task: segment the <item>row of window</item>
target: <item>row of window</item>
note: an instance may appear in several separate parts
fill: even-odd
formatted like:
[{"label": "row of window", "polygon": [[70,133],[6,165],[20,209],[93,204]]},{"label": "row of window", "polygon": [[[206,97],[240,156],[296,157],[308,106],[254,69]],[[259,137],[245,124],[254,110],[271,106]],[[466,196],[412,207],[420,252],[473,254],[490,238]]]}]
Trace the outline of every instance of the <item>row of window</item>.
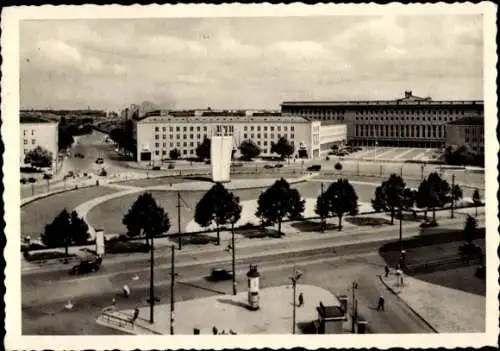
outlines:
[{"label": "row of window", "polygon": [[403,114],[410,115],[429,115],[427,114],[439,115],[443,114],[444,115],[450,114],[451,115],[464,115],[466,110],[460,109],[461,110],[455,109],[438,109],[426,110],[418,109],[414,110],[410,109],[385,109],[381,110],[377,109],[355,110],[343,110],[294,110],[292,113],[307,115],[330,117],[329,119],[332,119],[332,117],[337,117],[334,119],[343,119],[343,115],[352,113],[357,116],[366,115],[376,114],[399,115]]},{"label": "row of window", "polygon": [[373,117],[373,116],[368,117],[368,115],[365,119],[365,117],[356,117],[355,120],[378,121],[378,120],[383,121],[385,120],[390,121],[395,121],[393,120],[400,121],[410,121],[408,120],[415,121],[421,121],[419,120],[426,121],[430,121],[437,122],[435,121],[443,122],[441,121],[447,122],[448,120],[451,121],[455,119],[455,116],[445,117],[440,117],[442,116],[437,117],[437,120],[435,117],[427,116],[418,117],[412,116],[411,117],[405,116],[388,117],[380,116],[381,117],[377,116]]},{"label": "row of window", "polygon": [[[202,143],[198,142],[182,142],[176,141],[178,142],[165,142],[161,143],[157,142],[155,144],[155,148],[158,149],[162,147],[165,148],[169,147],[171,149],[185,147],[183,148],[191,147],[189,148],[194,148],[200,145]],[[271,141],[264,140],[264,141],[257,140],[256,143],[257,146],[262,146],[266,147],[271,145]]]},{"label": "row of window", "polygon": [[[205,139],[209,136],[206,134],[188,134],[183,134],[181,137],[181,134],[175,134],[175,139],[179,140],[182,139],[187,140],[185,139],[191,139],[191,140],[195,139],[202,140],[202,136],[204,140]],[[156,140],[160,140],[160,134],[155,134],[154,139]],[[174,140],[174,134],[169,134],[169,140]],[[163,133],[162,137],[163,141],[167,139],[167,135]]]},{"label": "row of window", "polygon": [[[168,127],[164,126],[160,128],[160,126],[156,126],[154,130],[156,132],[167,132],[167,127],[169,132],[173,133],[174,132],[193,132],[195,131],[200,132],[202,131],[207,132],[207,126],[182,126],[184,127],[176,126],[170,126]],[[279,125],[275,127],[276,126],[269,126],[265,125],[263,126],[259,125],[255,126],[244,126],[243,129],[245,131],[275,131],[275,130],[279,131],[283,130],[284,131],[294,131],[294,126],[283,126]],[[223,127],[230,127],[234,133],[234,126],[216,126],[218,132]]]},{"label": "row of window", "polygon": [[465,130],[465,134],[466,136],[470,135],[470,134],[474,136],[475,135],[484,135],[484,129],[482,128],[478,129],[474,128],[468,129],[470,128],[466,128]]},{"label": "row of window", "polygon": [[[179,126],[170,126],[168,129],[169,132],[174,132],[174,128],[176,133],[177,132],[181,132],[181,130],[184,132],[190,131],[191,132],[195,131],[200,132],[202,129],[205,133],[207,130],[207,126],[189,126],[191,127],[183,126],[182,128]],[[163,126],[161,129],[162,133],[167,131],[167,127]],[[155,129],[155,133],[160,131],[160,127],[156,125]]]},{"label": "row of window", "polygon": [[[25,137],[29,134],[27,133],[28,131],[27,130],[23,130],[23,136]],[[31,133],[32,137],[34,135],[34,131],[32,128]]]},{"label": "row of window", "polygon": [[[264,133],[265,134],[256,133],[258,134],[250,133],[252,134],[244,133],[243,135],[243,139],[249,139],[247,138],[253,139],[256,137],[257,139],[261,139],[261,136],[263,136],[263,139],[268,139],[268,135],[269,137],[269,139],[274,139],[275,135],[274,134],[270,134]],[[292,132],[288,137],[287,134],[281,134],[279,133],[276,135],[278,139],[282,137],[293,140],[295,136]]]},{"label": "row of window", "polygon": [[[28,145],[29,144],[29,140],[28,139],[24,139],[24,145]],[[36,143],[36,139],[32,139],[31,142],[32,145],[35,145]]]},{"label": "row of window", "polygon": [[372,137],[376,136],[385,137],[399,137],[406,138],[410,137],[425,138],[444,138],[446,134],[444,126],[426,125],[428,126],[423,125],[417,126],[413,125],[409,126],[379,125],[355,125],[355,136],[365,137]]}]

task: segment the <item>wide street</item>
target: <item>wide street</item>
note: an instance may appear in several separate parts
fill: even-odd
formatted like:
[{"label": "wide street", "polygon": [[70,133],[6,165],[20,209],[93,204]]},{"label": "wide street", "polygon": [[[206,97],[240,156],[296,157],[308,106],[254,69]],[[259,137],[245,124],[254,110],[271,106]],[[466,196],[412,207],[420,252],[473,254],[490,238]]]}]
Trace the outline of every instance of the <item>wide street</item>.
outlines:
[{"label": "wide street", "polygon": [[[305,272],[304,283],[320,286],[336,294],[348,293],[349,280],[357,280],[359,284],[360,313],[373,322],[370,331],[379,333],[404,332],[429,332],[428,327],[423,323],[403,304],[389,293],[380,283],[377,276],[388,263],[377,252],[384,242],[392,242],[397,236],[397,228],[389,228],[376,233],[356,233],[335,237],[336,232],[315,240],[287,241],[238,248],[236,268],[239,286],[246,287],[245,274],[250,263],[257,263],[263,274],[261,281],[262,287],[286,284],[292,267],[296,266]],[[144,305],[148,293],[149,273],[149,254],[136,254],[129,257],[118,257],[105,262],[99,272],[80,277],[68,276],[67,267],[41,272],[32,272],[22,275],[23,333],[34,334],[60,334],[91,333],[100,334],[109,332],[95,324],[95,319],[101,309],[109,305],[113,297],[117,297],[120,308],[132,308],[137,304]],[[198,252],[194,250],[177,252],[176,269],[178,282],[174,298],[178,301],[220,293],[230,293],[230,282],[213,283],[206,280],[211,268],[218,267],[230,268],[230,255],[220,247],[210,250]],[[156,250],[155,271],[157,294],[163,303],[168,302],[170,297],[170,257],[168,248]],[[457,244],[451,243],[436,246],[432,251],[426,248],[409,250],[408,256],[417,255],[423,262],[456,253]],[[380,294],[387,296],[387,302],[392,308],[383,315],[374,314],[373,305]],[[119,293],[123,284],[128,284],[133,292],[132,297],[126,301],[120,298]],[[64,311],[63,306],[69,299],[76,305],[71,312]],[[418,234],[414,231],[405,233],[409,236]],[[450,229],[458,225],[448,225]]]}]

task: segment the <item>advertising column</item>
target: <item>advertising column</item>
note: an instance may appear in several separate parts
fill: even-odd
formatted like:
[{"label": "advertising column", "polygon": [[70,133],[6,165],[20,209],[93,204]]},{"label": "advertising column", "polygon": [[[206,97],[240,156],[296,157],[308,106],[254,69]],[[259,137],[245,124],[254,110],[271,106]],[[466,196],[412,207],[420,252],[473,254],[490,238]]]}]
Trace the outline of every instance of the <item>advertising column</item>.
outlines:
[{"label": "advertising column", "polygon": [[260,274],[257,269],[257,265],[250,265],[250,268],[247,274],[248,280],[248,284],[249,288],[248,295],[249,308],[252,310],[259,310],[259,280]]}]

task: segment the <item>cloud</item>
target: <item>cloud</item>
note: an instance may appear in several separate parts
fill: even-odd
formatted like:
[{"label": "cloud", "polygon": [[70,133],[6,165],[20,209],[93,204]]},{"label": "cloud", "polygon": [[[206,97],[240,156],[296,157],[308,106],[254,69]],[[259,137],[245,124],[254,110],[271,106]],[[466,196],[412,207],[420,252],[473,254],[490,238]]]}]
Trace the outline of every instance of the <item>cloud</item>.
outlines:
[{"label": "cloud", "polygon": [[[416,94],[462,99],[482,97],[482,57],[482,20],[480,16],[347,16],[304,18],[173,19],[145,20],[32,21],[21,24],[21,102],[24,107],[66,104],[64,108],[70,108],[72,99],[77,104],[117,107],[145,100],[164,102],[181,108],[215,106],[224,108],[255,107],[278,108],[281,101],[296,98],[323,99],[350,99],[374,97],[388,99],[400,95],[402,90],[414,88]],[[472,81],[470,85],[456,86],[468,80]]]}]

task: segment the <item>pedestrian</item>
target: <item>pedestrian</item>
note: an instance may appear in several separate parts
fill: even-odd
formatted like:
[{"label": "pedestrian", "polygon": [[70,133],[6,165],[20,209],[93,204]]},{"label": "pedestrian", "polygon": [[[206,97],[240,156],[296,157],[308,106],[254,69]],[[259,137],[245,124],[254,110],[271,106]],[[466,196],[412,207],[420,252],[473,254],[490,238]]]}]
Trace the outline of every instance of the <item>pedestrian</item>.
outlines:
[{"label": "pedestrian", "polygon": [[380,310],[384,311],[384,307],[385,301],[383,297],[384,296],[380,296],[379,301],[378,299],[377,311],[381,311]]},{"label": "pedestrian", "polygon": [[124,297],[128,298],[130,294],[130,290],[128,286],[129,285],[124,285],[123,287],[123,291]]},{"label": "pedestrian", "polygon": [[212,330],[213,334],[213,335],[217,335],[218,334],[218,330],[216,326],[213,326]]},{"label": "pedestrian", "polygon": [[115,309],[116,309],[116,300],[114,297],[112,300],[112,308]]},{"label": "pedestrian", "polygon": [[386,264],[385,269],[385,277],[388,277],[389,273],[389,268]]},{"label": "pedestrian", "polygon": [[136,306],[134,310],[134,314],[133,316],[132,323],[134,323],[137,319],[139,315],[139,311],[140,312],[138,307]]},{"label": "pedestrian", "polygon": [[298,307],[302,307],[304,304],[304,299],[302,291],[299,295],[298,299],[299,303]]}]

